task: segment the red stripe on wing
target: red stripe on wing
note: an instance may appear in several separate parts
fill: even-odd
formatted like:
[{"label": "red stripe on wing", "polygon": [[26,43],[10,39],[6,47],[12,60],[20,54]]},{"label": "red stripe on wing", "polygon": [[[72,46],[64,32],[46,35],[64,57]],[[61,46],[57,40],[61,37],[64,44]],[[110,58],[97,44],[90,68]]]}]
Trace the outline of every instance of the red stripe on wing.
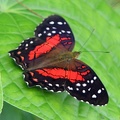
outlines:
[{"label": "red stripe on wing", "polygon": [[45,69],[40,69],[35,71],[42,75],[47,77],[48,76],[54,79],[62,78],[63,79],[68,79],[72,82],[75,83],[73,82],[80,81],[84,81],[85,80],[82,76],[81,74],[80,76],[80,72],[76,72],[71,70],[66,70],[59,68],[52,68],[54,69],[47,68],[43,68]]},{"label": "red stripe on wing", "polygon": [[27,56],[29,56],[29,60],[31,60],[35,58],[37,58],[41,55],[48,52],[54,47],[60,43],[60,42],[64,40],[68,40],[71,38],[65,38],[67,37],[62,38],[61,39],[59,34],[56,35],[52,37],[47,37],[46,42],[40,45],[36,46],[34,50],[30,51],[29,55]]}]

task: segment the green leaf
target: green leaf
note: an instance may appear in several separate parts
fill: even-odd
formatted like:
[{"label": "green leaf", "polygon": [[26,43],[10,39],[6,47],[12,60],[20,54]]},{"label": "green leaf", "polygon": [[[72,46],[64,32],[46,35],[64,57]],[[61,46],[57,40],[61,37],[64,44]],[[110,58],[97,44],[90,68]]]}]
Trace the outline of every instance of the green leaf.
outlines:
[{"label": "green leaf", "polygon": [[14,120],[42,120],[40,119],[39,119],[31,114],[24,111],[20,110],[15,107],[12,107],[14,106],[7,104],[5,101],[4,103],[4,107],[2,111],[2,114],[0,114],[0,120],[11,120],[9,119]]},{"label": "green leaf", "polygon": [[[66,92],[60,93],[52,93],[48,91],[43,90],[39,88],[29,88],[25,83],[22,77],[22,71],[13,61],[8,55],[8,51],[15,49],[22,41],[29,37],[33,37],[33,32],[35,28],[42,20],[41,18],[35,15],[19,4],[14,0],[0,0],[0,72],[2,76],[2,84],[4,95],[4,100],[10,104],[20,109],[31,113],[43,119],[50,120],[50,119],[61,120],[80,120],[87,120],[85,119],[94,120],[99,120],[103,119],[108,120],[118,120],[120,117],[120,95],[119,97],[120,89],[120,84],[119,80],[120,76],[119,72],[120,64],[119,65],[120,56],[119,52],[120,48],[120,15],[117,8],[113,8],[106,2],[102,0],[93,0],[89,2],[86,0],[65,0],[58,0],[54,1],[50,0],[36,0],[34,1],[30,0],[22,1],[22,3],[31,9],[45,18],[49,15],[54,14],[60,15],[65,18],[70,25],[73,31],[74,35],[76,39],[76,44],[74,50],[75,51],[79,50],[84,51],[108,51],[111,53],[82,52],[80,59],[90,65],[99,76],[104,84],[109,94],[109,105],[102,107],[96,107],[80,102],[67,94]],[[84,44],[93,29],[96,29],[86,44]]]}]

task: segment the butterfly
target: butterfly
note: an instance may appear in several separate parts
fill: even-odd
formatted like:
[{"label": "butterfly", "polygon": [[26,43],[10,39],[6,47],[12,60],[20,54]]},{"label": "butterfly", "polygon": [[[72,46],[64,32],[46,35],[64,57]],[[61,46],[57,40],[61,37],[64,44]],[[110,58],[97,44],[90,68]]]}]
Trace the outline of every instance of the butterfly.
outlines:
[{"label": "butterfly", "polygon": [[54,92],[58,92],[67,91],[70,95],[79,100],[96,106],[98,105],[100,106],[104,105],[108,103],[108,94],[104,86],[95,72],[88,65],[81,61],[77,59],[77,58],[80,53],[81,52],[72,52],[73,49],[75,44],[75,39],[71,29],[65,19],[58,15],[52,15],[44,19],[42,23],[36,27],[35,31],[35,37],[25,40],[19,45],[17,49],[13,50],[10,51],[9,54],[15,61],[19,66],[21,66],[24,71],[23,76],[24,74],[24,79],[29,86],[39,86],[44,89]]}]

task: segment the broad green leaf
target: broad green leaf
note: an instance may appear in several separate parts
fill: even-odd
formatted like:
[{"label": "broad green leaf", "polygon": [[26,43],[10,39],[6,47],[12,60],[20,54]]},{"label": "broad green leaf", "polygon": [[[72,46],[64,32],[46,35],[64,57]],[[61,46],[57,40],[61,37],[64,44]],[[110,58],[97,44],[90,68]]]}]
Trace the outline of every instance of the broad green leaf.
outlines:
[{"label": "broad green leaf", "polygon": [[5,102],[4,101],[4,106],[1,114],[0,115],[0,120],[11,120],[9,119],[14,120],[42,120],[38,118],[37,117],[32,115],[32,114],[26,112],[18,109],[17,108],[12,106],[13,105],[10,105]]},{"label": "broad green leaf", "polygon": [[[0,72],[2,76],[2,83],[4,95],[4,100],[10,104],[20,109],[31,113],[43,119],[48,120],[52,119],[59,120],[87,120],[85,119],[94,120],[99,120],[103,119],[108,120],[119,120],[120,116],[120,82],[119,80],[120,76],[119,72],[120,66],[119,59],[120,61],[120,56],[119,52],[120,48],[120,14],[119,10],[111,6],[106,2],[102,0],[93,0],[89,2],[86,0],[58,0],[54,1],[50,0],[34,0],[36,1],[28,0],[23,0],[22,3],[31,9],[45,18],[46,17],[52,14],[56,14],[60,15],[65,18],[70,25],[73,31],[76,40],[76,44],[74,50],[75,51],[79,50],[84,51],[108,51],[111,53],[93,52],[82,52],[79,58],[91,66],[101,79],[105,86],[109,94],[109,105],[102,107],[96,107],[80,102],[67,94],[66,92],[60,93],[52,93],[42,89],[38,88],[29,88],[25,83],[22,76],[22,70],[14,62],[8,55],[8,51],[15,49],[22,41],[29,37],[34,37],[33,32],[35,28],[43,19],[35,15],[19,4],[14,0],[0,0]],[[95,30],[91,37],[90,35],[93,29]],[[84,44],[88,38],[90,39]]]}]

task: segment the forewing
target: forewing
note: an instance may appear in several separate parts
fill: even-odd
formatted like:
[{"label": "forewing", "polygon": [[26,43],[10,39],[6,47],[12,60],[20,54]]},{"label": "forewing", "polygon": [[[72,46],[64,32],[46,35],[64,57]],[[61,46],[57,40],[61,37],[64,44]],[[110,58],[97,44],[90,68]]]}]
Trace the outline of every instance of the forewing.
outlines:
[{"label": "forewing", "polygon": [[28,67],[28,63],[31,61],[30,57],[31,55],[32,57],[31,58],[33,58],[34,60],[35,54],[36,53],[33,53],[30,55],[30,52],[34,50],[36,47],[36,46],[40,45],[44,43],[44,41],[39,39],[40,38],[30,38],[28,39],[23,41],[19,46],[17,46],[19,47],[14,50],[9,51],[9,55],[16,61],[16,63],[24,69],[27,69]]},{"label": "forewing", "polygon": [[[46,56],[52,51],[56,49],[59,49],[57,50],[56,50],[58,54],[62,51],[65,50],[72,50],[74,46],[74,37],[70,28],[66,21],[61,17],[57,15],[54,15],[47,18],[37,27],[35,31],[35,35],[36,37],[25,40],[20,44],[18,48],[9,52],[10,56],[16,61],[16,63],[24,69],[33,69],[30,67],[35,66],[38,64],[40,65],[41,63],[41,62],[45,61]],[[44,67],[43,66],[39,66],[42,67]]]},{"label": "forewing", "polygon": [[61,16],[55,15],[51,15],[53,16],[50,16],[47,18],[38,26],[37,27],[35,31],[35,36],[40,38],[44,40],[46,40],[47,37],[51,37],[56,35],[60,35],[60,38],[62,39],[67,38],[69,39],[63,40],[60,41],[60,42],[67,50],[72,51],[72,50],[74,46],[75,40],[74,41],[74,36],[70,27],[66,21]]}]

